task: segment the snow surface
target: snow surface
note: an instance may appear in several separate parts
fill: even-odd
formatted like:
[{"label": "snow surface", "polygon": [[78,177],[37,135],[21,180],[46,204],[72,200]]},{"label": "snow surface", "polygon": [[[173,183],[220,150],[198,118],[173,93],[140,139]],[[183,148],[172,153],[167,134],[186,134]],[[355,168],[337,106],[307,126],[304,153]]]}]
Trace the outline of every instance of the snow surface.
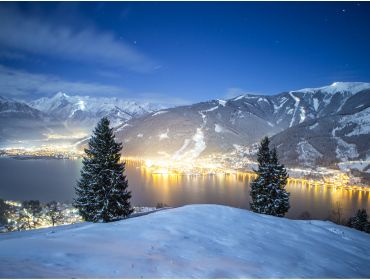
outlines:
[{"label": "snow surface", "polygon": [[245,96],[246,95],[241,95],[236,97],[232,100],[236,101],[244,98]]},{"label": "snow surface", "polygon": [[258,98],[257,102],[268,102],[266,98],[265,98],[259,97],[261,98]]},{"label": "snow surface", "polygon": [[222,133],[227,131],[220,125],[216,123],[215,125],[215,129],[214,129],[216,133]]},{"label": "snow surface", "polygon": [[319,100],[316,98],[313,99],[313,104],[315,111],[317,111],[319,106]]},{"label": "snow surface", "polygon": [[310,131],[311,130],[315,128],[319,125],[317,121],[316,123],[310,126],[309,127]]},{"label": "snow surface", "polygon": [[288,99],[284,97],[279,101],[281,102],[280,105],[277,106],[276,104],[273,104],[274,108],[274,112],[275,112],[282,108],[284,105],[288,100]]},{"label": "snow surface", "polygon": [[332,136],[337,142],[336,153],[336,157],[342,162],[350,160],[348,159],[353,159],[359,156],[356,145],[348,143],[341,138],[336,136],[336,131],[340,130],[341,128],[342,127],[337,127],[332,130]]},{"label": "snow surface", "polygon": [[206,148],[206,144],[204,140],[204,136],[203,132],[201,128],[197,128],[197,130],[193,137],[192,138],[193,141],[195,142],[193,150],[190,151],[191,157],[192,158],[197,158]]},{"label": "snow surface", "polygon": [[[295,102],[294,106],[294,110],[293,114],[289,127],[292,127],[293,126],[296,113],[296,111],[297,111],[300,100],[301,99],[292,94],[292,92],[289,92],[289,95],[293,98]],[[301,117],[302,119],[302,116]]]},{"label": "snow surface", "polygon": [[169,111],[159,111],[151,115],[154,116],[166,113]]},{"label": "snow surface", "polygon": [[215,110],[218,109],[218,106],[214,106],[216,107],[213,107],[207,110],[201,111],[204,112],[210,112]]},{"label": "snow surface", "polygon": [[178,160],[184,157],[184,152],[188,146],[190,142],[190,139],[186,138],[188,139],[185,139],[183,144],[180,149],[175,152],[173,156],[173,160]]},{"label": "snow surface", "polygon": [[122,131],[124,128],[132,126],[133,125],[127,123],[121,126],[117,129],[114,131],[117,132]]},{"label": "snow surface", "polygon": [[305,107],[300,107],[300,119],[299,123],[302,123],[306,118],[306,112],[304,108]]},{"label": "snow surface", "polygon": [[219,99],[218,100],[219,104],[223,106],[224,108],[226,105],[227,101]]},{"label": "snow surface", "polygon": [[301,221],[256,214],[246,210],[214,205],[191,205],[183,207],[159,211],[151,214],[117,222],[102,224],[83,223],[79,224],[32,231],[0,234],[0,278],[189,278],[370,278],[370,235],[356,230],[322,221]]},{"label": "snow surface", "polygon": [[342,124],[342,129],[350,124],[355,124],[355,127],[351,132],[346,134],[346,136],[351,136],[366,135],[370,134],[370,107],[368,107],[368,108],[355,114],[342,117],[340,121],[341,126]]}]

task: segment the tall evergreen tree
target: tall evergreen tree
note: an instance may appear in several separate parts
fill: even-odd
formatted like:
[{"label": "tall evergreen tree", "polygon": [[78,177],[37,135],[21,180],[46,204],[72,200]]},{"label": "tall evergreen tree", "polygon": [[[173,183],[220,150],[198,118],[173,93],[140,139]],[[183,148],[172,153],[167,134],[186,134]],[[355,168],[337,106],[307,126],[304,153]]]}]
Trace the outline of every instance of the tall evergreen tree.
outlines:
[{"label": "tall evergreen tree", "polygon": [[356,216],[350,218],[347,225],[350,227],[354,228],[361,231],[365,231],[367,232],[369,231],[369,227],[368,216],[366,210],[367,209],[359,209],[356,214]]},{"label": "tall evergreen tree", "polygon": [[252,211],[259,213],[283,217],[290,207],[289,204],[289,194],[285,189],[288,177],[285,167],[281,164],[279,162],[276,149],[270,150],[269,145],[270,143],[268,137],[264,137],[261,141],[257,155],[258,166],[258,170],[255,170],[257,177],[251,184],[251,189],[250,193],[252,200],[250,203]]},{"label": "tall evergreen tree", "polygon": [[74,202],[74,206],[79,209],[81,216],[87,221],[98,222],[102,221],[107,222],[124,218],[128,216],[133,212],[130,203],[131,193],[128,189],[128,182],[124,174],[125,168],[125,163],[120,163],[120,152],[122,148],[122,144],[115,141],[113,129],[109,127],[109,120],[106,118],[102,118],[97,125],[85,151],[86,155],[83,160],[83,166],[81,172],[81,177],[75,189],[77,196]]}]

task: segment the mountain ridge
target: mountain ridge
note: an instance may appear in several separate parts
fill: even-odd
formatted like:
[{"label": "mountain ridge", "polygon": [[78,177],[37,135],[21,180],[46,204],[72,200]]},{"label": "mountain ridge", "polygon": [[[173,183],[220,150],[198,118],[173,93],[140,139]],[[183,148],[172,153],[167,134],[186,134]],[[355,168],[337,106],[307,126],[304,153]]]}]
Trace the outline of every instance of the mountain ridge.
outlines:
[{"label": "mountain ridge", "polygon": [[[233,151],[238,146],[249,148],[258,142],[264,136],[269,136],[281,155],[283,162],[287,165],[313,167],[320,162],[325,165],[335,165],[346,160],[368,160],[368,154],[370,150],[367,140],[367,135],[361,132],[364,128],[368,132],[370,113],[366,110],[370,105],[370,83],[337,83],[324,87],[314,88],[285,92],[270,96],[245,94],[226,100],[217,99],[168,109],[127,121],[124,125],[117,127],[115,131],[118,139],[124,143],[124,153],[130,156],[144,155],[151,158],[165,158],[169,160],[194,159],[216,153],[225,153]],[[327,152],[317,153],[313,147],[326,146],[322,143],[312,143],[311,136],[315,138],[322,138],[333,146]],[[299,156],[298,152],[291,152],[301,149],[303,156]],[[302,129],[302,127],[311,127],[316,124],[317,128]],[[354,120],[361,115],[361,121]],[[345,130],[352,135],[344,135]],[[315,161],[320,158],[326,159],[322,161]],[[361,133],[355,133],[358,129]]]},{"label": "mountain ridge", "polygon": [[[320,165],[348,169],[357,168],[358,172],[367,173],[370,169],[367,165],[358,168],[356,161],[370,161],[369,137],[370,133],[370,83],[352,82],[337,82],[330,85],[316,88],[308,88],[284,92],[274,95],[260,95],[244,94],[226,100],[218,99],[170,108],[145,107],[138,103],[111,98],[101,98],[73,96],[60,92],[50,98],[43,98],[27,103],[41,110],[36,111],[63,120],[63,126],[69,128],[85,126],[91,130],[100,117],[107,116],[111,119],[117,139],[124,144],[124,155],[132,157],[164,158],[168,160],[194,160],[201,157],[244,150],[243,156],[254,158],[255,147],[262,137],[267,136],[271,137],[272,145],[276,146],[282,162],[289,166],[303,166],[311,168]],[[77,142],[79,146],[86,144],[86,140]]]}]

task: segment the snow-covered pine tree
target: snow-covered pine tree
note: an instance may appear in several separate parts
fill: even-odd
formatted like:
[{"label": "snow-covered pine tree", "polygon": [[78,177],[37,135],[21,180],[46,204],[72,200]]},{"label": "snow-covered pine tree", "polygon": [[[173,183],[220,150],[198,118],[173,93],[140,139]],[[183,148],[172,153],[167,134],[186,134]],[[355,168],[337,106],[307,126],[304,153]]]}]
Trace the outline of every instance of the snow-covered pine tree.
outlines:
[{"label": "snow-covered pine tree", "polygon": [[284,165],[279,162],[276,148],[273,148],[271,155],[271,161],[270,166],[273,178],[272,179],[272,186],[273,186],[270,190],[270,195],[274,203],[272,215],[283,217],[290,207],[289,200],[290,193],[288,193],[285,189],[286,184],[289,177],[285,168]]},{"label": "snow-covered pine tree", "polygon": [[258,213],[267,213],[267,209],[266,207],[269,203],[270,200],[268,195],[268,191],[266,187],[269,183],[270,185],[269,179],[271,179],[271,176],[269,176],[269,165],[270,159],[269,140],[267,136],[261,140],[257,154],[258,170],[254,170],[257,174],[257,178],[251,182],[251,187],[250,194],[252,199],[251,203],[250,201],[251,210]]},{"label": "snow-covered pine tree", "polygon": [[367,221],[368,217],[366,210],[367,209],[359,209],[356,214],[356,216],[350,218],[347,225],[350,227],[354,228],[361,231],[367,231],[368,233],[369,222]]},{"label": "snow-covered pine tree", "polygon": [[270,151],[269,146],[269,141],[268,137],[264,137],[261,141],[257,155],[258,166],[258,170],[255,170],[257,177],[251,184],[251,189],[250,193],[252,200],[250,203],[252,211],[259,213],[283,217],[289,208],[289,194],[285,189],[288,177],[285,167],[279,163],[276,148]]},{"label": "snow-covered pine tree", "polygon": [[81,172],[81,177],[75,189],[77,196],[74,202],[74,206],[78,209],[80,214],[86,221],[99,222],[106,222],[118,220],[129,216],[132,212],[130,201],[131,193],[128,189],[128,182],[124,174],[125,168],[125,163],[120,163],[120,152],[122,148],[122,144],[115,141],[113,129],[109,127],[109,119],[104,117],[98,123],[88,143],[88,147],[85,151],[86,155],[83,160],[83,166]]}]

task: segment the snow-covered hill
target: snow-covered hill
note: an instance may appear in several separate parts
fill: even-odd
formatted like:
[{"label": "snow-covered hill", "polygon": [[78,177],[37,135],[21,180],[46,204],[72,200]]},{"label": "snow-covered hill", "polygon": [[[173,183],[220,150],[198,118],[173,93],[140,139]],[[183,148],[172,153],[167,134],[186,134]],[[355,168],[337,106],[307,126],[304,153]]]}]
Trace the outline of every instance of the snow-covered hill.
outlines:
[{"label": "snow-covered hill", "polygon": [[144,216],[107,224],[94,224],[86,223],[32,231],[0,234],[0,278],[6,278],[370,278],[370,235],[365,233],[328,222],[318,221],[298,221],[256,214],[248,211],[224,206],[208,205],[192,205],[173,209],[165,210]]}]

